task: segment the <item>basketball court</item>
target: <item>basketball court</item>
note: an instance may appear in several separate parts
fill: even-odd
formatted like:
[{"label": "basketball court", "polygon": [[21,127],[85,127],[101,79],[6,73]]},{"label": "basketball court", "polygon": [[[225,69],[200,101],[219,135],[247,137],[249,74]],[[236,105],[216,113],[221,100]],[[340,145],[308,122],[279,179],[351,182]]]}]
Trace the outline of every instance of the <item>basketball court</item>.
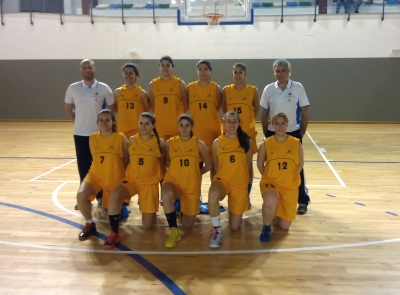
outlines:
[{"label": "basketball court", "polygon": [[[400,206],[397,200],[400,190],[400,124],[310,124],[303,142],[305,157],[305,172],[307,185],[312,202],[306,215],[298,216],[288,233],[275,229],[270,243],[260,243],[259,236],[262,227],[261,204],[258,182],[260,177],[254,160],[255,175],[251,197],[252,209],[246,212],[241,230],[234,233],[229,231],[226,212],[221,213],[224,240],[220,249],[210,249],[208,245],[212,232],[209,215],[199,215],[192,231],[179,227],[182,237],[176,248],[168,249],[164,247],[168,232],[162,208],[158,212],[156,226],[147,231],[143,229],[136,197],[132,198],[129,208],[132,212],[126,224],[122,226],[120,232],[122,243],[112,251],[103,250],[102,245],[110,230],[106,213],[93,202],[93,209],[99,235],[81,243],[77,238],[84,221],[79,212],[74,210],[76,192],[79,186],[72,132],[72,122],[0,122],[0,157],[2,194],[0,200],[0,219],[2,234],[0,239],[1,277],[0,293],[7,294],[250,294],[400,294]],[[203,177],[202,194],[205,202],[210,182],[208,174]],[[258,123],[258,142],[262,141],[261,128]]]}]

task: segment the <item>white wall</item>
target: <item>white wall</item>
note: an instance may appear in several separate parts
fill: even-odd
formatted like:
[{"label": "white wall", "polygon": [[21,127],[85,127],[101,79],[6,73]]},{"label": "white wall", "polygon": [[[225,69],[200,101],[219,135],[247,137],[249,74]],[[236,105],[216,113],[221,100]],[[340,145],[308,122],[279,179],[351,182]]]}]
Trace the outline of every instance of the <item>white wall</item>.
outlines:
[{"label": "white wall", "polygon": [[96,59],[131,59],[130,50],[136,50],[139,54],[133,58],[157,59],[162,55],[168,54],[177,59],[208,58],[213,59],[252,58],[345,58],[368,57],[392,57],[391,49],[400,49],[400,18],[398,14],[387,14],[384,21],[380,21],[380,15],[352,15],[351,21],[347,22],[346,15],[329,15],[317,16],[317,22],[313,23],[313,16],[286,16],[284,22],[280,24],[280,17],[255,17],[255,25],[241,26],[222,26],[215,28],[204,26],[177,26],[175,18],[157,19],[157,24],[153,25],[151,18],[127,19],[125,27],[119,18],[111,18],[95,17],[95,25],[91,25],[89,16],[78,16],[64,15],[64,25],[60,24],[59,15],[35,13],[32,26],[27,12],[17,14],[6,14],[4,18],[6,25],[0,27],[0,60],[37,59],[81,59],[85,57]]}]

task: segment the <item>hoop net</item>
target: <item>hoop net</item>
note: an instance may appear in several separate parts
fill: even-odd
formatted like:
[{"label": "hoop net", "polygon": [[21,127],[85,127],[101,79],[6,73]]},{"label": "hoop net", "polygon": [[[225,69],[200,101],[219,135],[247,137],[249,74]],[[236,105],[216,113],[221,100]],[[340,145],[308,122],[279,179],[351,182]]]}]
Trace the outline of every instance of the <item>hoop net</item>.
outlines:
[{"label": "hoop net", "polygon": [[220,19],[225,16],[223,14],[215,13],[205,13],[204,16],[209,26],[218,26],[220,22]]}]

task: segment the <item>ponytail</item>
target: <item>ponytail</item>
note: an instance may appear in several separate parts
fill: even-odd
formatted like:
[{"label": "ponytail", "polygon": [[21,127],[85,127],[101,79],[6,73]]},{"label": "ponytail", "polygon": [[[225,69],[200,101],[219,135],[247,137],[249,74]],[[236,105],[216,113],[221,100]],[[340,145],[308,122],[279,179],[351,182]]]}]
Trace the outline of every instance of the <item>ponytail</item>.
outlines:
[{"label": "ponytail", "polygon": [[162,153],[162,148],[160,143],[160,139],[158,133],[156,129],[156,127],[153,128],[153,133],[154,133],[157,139],[158,144],[160,152]]},{"label": "ponytail", "polygon": [[238,140],[240,145],[245,151],[246,154],[249,151],[250,147],[250,138],[247,133],[243,131],[240,125],[239,124],[237,131]]}]

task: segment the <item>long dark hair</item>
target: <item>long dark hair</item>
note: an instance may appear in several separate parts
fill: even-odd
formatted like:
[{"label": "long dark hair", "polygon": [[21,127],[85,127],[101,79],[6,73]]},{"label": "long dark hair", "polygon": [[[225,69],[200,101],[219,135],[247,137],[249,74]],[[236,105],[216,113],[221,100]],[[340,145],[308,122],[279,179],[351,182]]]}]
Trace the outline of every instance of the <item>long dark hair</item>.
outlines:
[{"label": "long dark hair", "polygon": [[[177,122],[179,123],[180,121],[184,120],[184,119],[189,121],[191,124],[192,129],[194,125],[194,121],[192,117],[193,116],[191,116],[188,114],[183,114],[181,115],[180,115]],[[193,131],[191,130],[190,136],[192,137],[193,135]]]},{"label": "long dark hair", "polygon": [[117,123],[115,115],[110,109],[102,109],[98,114],[97,119],[97,123],[99,122],[99,118],[100,114],[109,114],[111,116],[112,120],[112,132],[116,132],[118,131],[117,127]]},{"label": "long dark hair", "polygon": [[147,112],[143,112],[140,116],[140,117],[144,117],[149,119],[154,126],[153,131],[157,139],[160,152],[162,152],[162,148],[160,143],[160,139],[157,131],[155,126],[156,120],[155,116],[151,113]]},{"label": "long dark hair", "polygon": [[239,121],[239,125],[237,131],[237,135],[240,146],[245,150],[245,154],[246,153],[249,151],[250,147],[250,139],[249,135],[245,132],[243,130],[241,127],[240,122],[240,118],[238,113],[234,111],[229,111],[224,115],[225,121],[229,115],[237,116],[236,117]]},{"label": "long dark hair", "polygon": [[139,73],[138,69],[136,65],[132,63],[128,63],[124,65],[123,65],[122,69],[124,72],[125,68],[132,68],[134,72],[136,77],[139,78]]}]

